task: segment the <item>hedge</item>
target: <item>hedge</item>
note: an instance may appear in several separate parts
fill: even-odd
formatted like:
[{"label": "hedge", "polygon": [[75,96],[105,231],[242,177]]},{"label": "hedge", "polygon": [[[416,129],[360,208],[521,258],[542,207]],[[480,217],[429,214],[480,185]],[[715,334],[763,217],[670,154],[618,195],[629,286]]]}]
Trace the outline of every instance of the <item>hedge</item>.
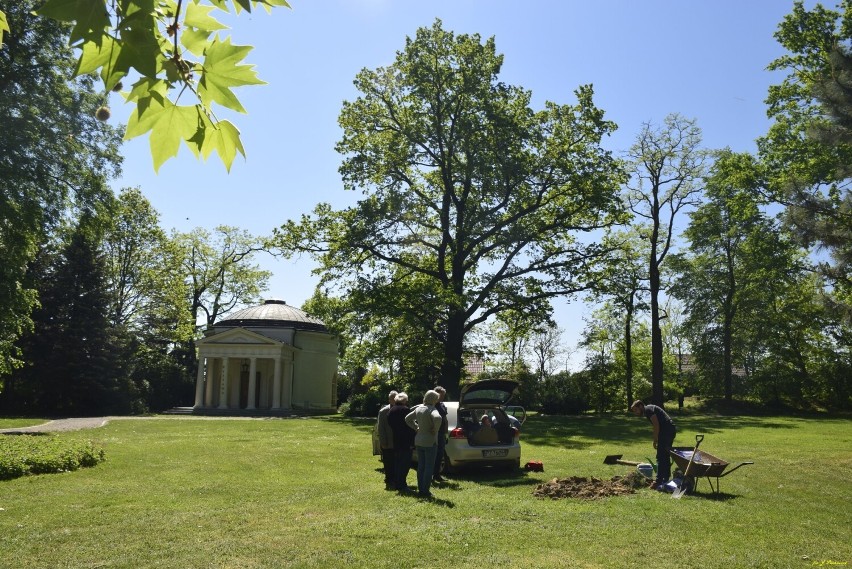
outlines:
[{"label": "hedge", "polygon": [[72,471],[84,467],[92,467],[105,460],[105,453],[103,449],[95,446],[92,441],[68,441],[54,435],[20,435],[0,435],[0,479],[10,479],[31,474],[42,474]]}]

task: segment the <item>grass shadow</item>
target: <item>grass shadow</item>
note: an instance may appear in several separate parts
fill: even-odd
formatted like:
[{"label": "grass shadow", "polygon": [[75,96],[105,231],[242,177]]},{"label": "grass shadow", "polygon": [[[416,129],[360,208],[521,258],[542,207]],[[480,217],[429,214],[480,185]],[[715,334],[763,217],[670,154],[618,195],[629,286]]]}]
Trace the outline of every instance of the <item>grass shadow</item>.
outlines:
[{"label": "grass shadow", "polygon": [[528,418],[521,430],[521,441],[543,446],[576,450],[583,450],[595,445],[604,440],[611,442],[634,442],[648,438],[651,425],[638,421],[631,421],[626,417],[604,416],[564,416],[539,415]]},{"label": "grass shadow", "polygon": [[330,423],[352,427],[360,431],[372,433],[376,420],[375,418],[361,417],[348,417],[337,415],[333,416],[327,416],[315,417],[317,420]]},{"label": "grass shadow", "polygon": [[412,491],[408,492],[397,492],[397,495],[401,498],[414,500],[418,502],[430,503],[439,506],[450,508],[450,509],[455,507],[455,503],[450,500],[437,496],[433,494],[431,497],[420,496],[416,491]]},{"label": "grass shadow", "polygon": [[735,499],[742,497],[737,494],[733,494],[722,492],[715,493],[711,492],[704,493],[703,492],[688,493],[685,497],[690,498],[694,498],[711,501],[723,502]]},{"label": "grass shadow", "polygon": [[450,475],[454,479],[459,478],[484,486],[500,488],[537,485],[541,482],[537,479],[529,476],[527,472],[521,470],[507,471],[496,468],[481,468],[464,470],[464,469]]},{"label": "grass shadow", "polygon": [[[647,442],[651,435],[651,425],[646,419],[624,414],[596,416],[585,415],[567,416],[536,415],[529,418],[522,427],[521,440],[535,445],[574,450],[584,450],[602,443],[627,445]],[[713,434],[744,428],[763,428],[779,430],[794,430],[803,427],[794,420],[799,418],[791,416],[792,422],[773,421],[764,416],[744,416],[678,415],[672,412],[672,417],[678,428],[677,442],[690,441],[694,433]]]}]

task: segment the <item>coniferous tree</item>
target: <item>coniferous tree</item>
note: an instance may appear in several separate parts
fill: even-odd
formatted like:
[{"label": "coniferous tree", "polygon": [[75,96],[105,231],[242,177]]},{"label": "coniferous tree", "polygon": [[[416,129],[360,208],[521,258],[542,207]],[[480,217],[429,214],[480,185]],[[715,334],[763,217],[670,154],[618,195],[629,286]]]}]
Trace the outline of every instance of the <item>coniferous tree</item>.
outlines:
[{"label": "coniferous tree", "polygon": [[781,84],[770,86],[767,115],[775,121],[767,134],[759,140],[760,155],[766,170],[769,195],[786,206],[785,219],[803,245],[827,253],[817,267],[830,283],[825,297],[831,311],[841,314],[846,319],[838,341],[848,348],[850,340],[849,324],[852,320],[852,192],[849,185],[852,178],[852,55],[850,51],[852,4],[845,2],[841,5],[842,11],[835,11],[818,4],[808,11],[799,0],[793,10],[779,25],[775,38],[790,52],[770,63],[769,69],[789,72]]},{"label": "coniferous tree", "polygon": [[27,364],[17,375],[26,395],[18,402],[20,407],[40,414],[63,415],[88,415],[129,412],[137,395],[134,386],[127,380],[121,355],[125,352],[118,335],[110,322],[110,295],[106,285],[104,260],[96,237],[83,221],[73,229],[66,242],[53,254],[45,253],[46,261],[39,276],[41,307],[33,313],[34,331],[22,343]]}]

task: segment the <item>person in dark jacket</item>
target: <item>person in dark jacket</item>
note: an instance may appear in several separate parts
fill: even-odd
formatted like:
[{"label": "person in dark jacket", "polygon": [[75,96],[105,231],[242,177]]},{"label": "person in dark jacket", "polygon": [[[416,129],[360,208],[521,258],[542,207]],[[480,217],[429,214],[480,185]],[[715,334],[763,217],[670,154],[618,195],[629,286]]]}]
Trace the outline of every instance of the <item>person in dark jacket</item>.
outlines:
[{"label": "person in dark jacket", "polygon": [[394,471],[393,434],[387,419],[390,408],[394,405],[398,392],[392,389],[388,396],[388,404],[384,406],[379,410],[377,418],[376,429],[378,435],[384,474],[385,484],[387,489],[392,489],[394,485],[393,477]]},{"label": "person in dark jacket", "polygon": [[442,386],[437,386],[434,390],[439,394],[440,398],[435,407],[442,419],[441,425],[439,429],[437,443],[437,450],[435,464],[433,472],[433,480],[436,482],[443,482],[444,480],[441,475],[443,461],[444,459],[445,449],[448,433],[448,421],[447,417],[448,411],[444,402],[446,398],[446,391]]},{"label": "person in dark jacket", "polygon": [[407,492],[411,490],[407,484],[407,477],[411,467],[413,449],[416,432],[407,425],[405,418],[411,410],[408,406],[408,395],[401,391],[396,397],[395,403],[389,410],[387,420],[392,432],[394,460],[394,470],[393,485],[396,490],[402,492]]},{"label": "person in dark jacket", "polygon": [[668,414],[660,407],[652,404],[646,405],[640,400],[636,400],[631,406],[631,411],[638,416],[644,416],[651,422],[653,429],[653,445],[656,450],[657,466],[656,478],[650,487],[659,489],[663,488],[670,478],[671,472],[671,461],[670,452],[676,433],[676,426]]}]

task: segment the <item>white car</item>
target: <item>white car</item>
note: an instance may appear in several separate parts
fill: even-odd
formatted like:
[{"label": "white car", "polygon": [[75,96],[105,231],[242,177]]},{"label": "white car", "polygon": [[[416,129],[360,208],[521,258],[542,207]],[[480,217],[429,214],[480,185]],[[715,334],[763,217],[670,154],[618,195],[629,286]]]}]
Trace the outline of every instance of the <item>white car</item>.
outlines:
[{"label": "white car", "polygon": [[[507,407],[507,403],[518,393],[517,381],[491,379],[462,386],[459,402],[445,402],[448,412],[448,435],[443,466],[443,472],[451,472],[467,466],[491,466],[512,470],[519,468],[521,459],[520,428],[526,417],[524,409],[518,406]],[[373,434],[373,454],[379,456],[378,437],[374,427]],[[486,415],[492,426],[483,424]],[[413,459],[416,463],[416,452]]]},{"label": "white car", "polygon": [[[516,406],[507,409],[506,404],[517,394],[518,382],[492,379],[462,386],[459,402],[447,402],[448,438],[445,450],[444,472],[468,466],[493,466],[511,470],[519,468],[521,459],[520,428],[526,416],[523,408]],[[492,427],[482,424],[485,415],[490,419]]]}]

